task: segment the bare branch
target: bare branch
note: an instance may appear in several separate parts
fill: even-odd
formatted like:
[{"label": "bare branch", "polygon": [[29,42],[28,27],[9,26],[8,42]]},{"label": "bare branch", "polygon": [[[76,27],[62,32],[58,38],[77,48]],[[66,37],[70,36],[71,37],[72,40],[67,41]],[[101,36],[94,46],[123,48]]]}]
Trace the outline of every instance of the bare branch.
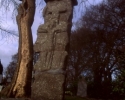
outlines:
[{"label": "bare branch", "polygon": [[0,26],[0,33],[6,33],[10,35],[13,35],[18,37],[19,36],[16,31],[7,29],[4,29],[4,28]]}]

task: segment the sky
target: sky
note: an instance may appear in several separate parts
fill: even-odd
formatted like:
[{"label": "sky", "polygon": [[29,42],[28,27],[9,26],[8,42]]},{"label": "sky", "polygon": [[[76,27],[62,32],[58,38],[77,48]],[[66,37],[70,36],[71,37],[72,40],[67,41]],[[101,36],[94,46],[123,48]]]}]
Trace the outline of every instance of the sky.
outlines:
[{"label": "sky", "polygon": [[[13,35],[9,35],[2,33],[0,33],[0,58],[2,63],[5,69],[11,61],[11,59],[12,55],[16,54],[18,50],[18,37]],[[18,33],[18,29],[17,26],[16,21],[12,20],[12,15],[11,17],[12,12],[11,8],[10,10],[7,14],[3,14],[6,12],[2,12],[0,8],[0,16],[3,16],[1,17],[3,18],[0,17],[0,23],[3,23],[1,24],[4,28],[9,29],[16,31],[16,33]],[[75,9],[74,13],[75,13],[73,17],[73,22],[74,26],[76,22],[77,22],[81,15],[81,12],[79,12],[80,10],[84,11],[81,9],[84,9],[85,5],[90,5],[94,4],[94,5],[99,3],[103,0],[89,0],[82,5],[80,2],[84,0],[78,0],[79,2],[78,1],[78,6],[75,6],[74,9]],[[35,42],[37,37],[36,33],[37,31],[37,29],[39,25],[44,23],[42,16],[42,10],[36,10],[36,12],[33,25],[32,26],[33,41]],[[45,5],[46,4],[43,4],[43,8]]]}]

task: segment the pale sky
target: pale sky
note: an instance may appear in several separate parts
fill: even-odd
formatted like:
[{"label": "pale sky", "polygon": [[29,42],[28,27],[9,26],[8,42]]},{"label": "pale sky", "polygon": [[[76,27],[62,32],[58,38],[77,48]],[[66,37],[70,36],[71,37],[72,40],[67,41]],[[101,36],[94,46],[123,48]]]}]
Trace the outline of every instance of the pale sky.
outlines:
[{"label": "pale sky", "polygon": [[[0,33],[0,58],[2,63],[4,67],[8,67],[7,66],[11,60],[12,55],[16,54],[18,50],[18,37],[9,35],[7,36],[3,34]],[[18,32],[18,29],[15,21],[13,21],[11,17],[10,17],[12,13],[11,9],[10,12],[6,14],[3,14],[6,12],[2,12],[0,9],[0,16],[2,16],[2,26],[8,29],[14,30],[14,31]],[[34,22],[32,28],[33,38],[34,42],[35,42],[37,35],[36,36],[37,29],[39,25],[44,23],[43,19],[42,18],[42,11],[38,10],[36,10],[36,12]],[[85,5],[96,4],[102,1],[103,0],[90,0],[83,5],[83,6],[80,7],[76,6],[75,9],[77,13],[76,12],[73,18],[73,23],[74,23],[79,19],[81,15],[79,11],[79,9],[84,9],[85,6],[84,5],[87,4]],[[79,0],[79,2],[81,1],[83,0]],[[81,5],[80,3],[77,5]]]}]

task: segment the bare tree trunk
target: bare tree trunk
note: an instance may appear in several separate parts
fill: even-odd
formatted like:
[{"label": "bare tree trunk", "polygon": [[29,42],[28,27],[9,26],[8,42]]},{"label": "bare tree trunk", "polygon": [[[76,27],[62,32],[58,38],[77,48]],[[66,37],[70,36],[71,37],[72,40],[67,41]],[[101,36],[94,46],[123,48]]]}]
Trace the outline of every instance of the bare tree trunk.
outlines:
[{"label": "bare tree trunk", "polygon": [[19,6],[18,10],[17,21],[19,32],[19,46],[18,53],[19,51],[17,69],[13,80],[11,84],[2,91],[2,95],[3,94],[9,97],[30,97],[31,93],[31,81],[32,75],[33,59],[33,45],[32,36],[31,27],[34,20],[35,8],[35,0],[23,0],[21,4]]}]

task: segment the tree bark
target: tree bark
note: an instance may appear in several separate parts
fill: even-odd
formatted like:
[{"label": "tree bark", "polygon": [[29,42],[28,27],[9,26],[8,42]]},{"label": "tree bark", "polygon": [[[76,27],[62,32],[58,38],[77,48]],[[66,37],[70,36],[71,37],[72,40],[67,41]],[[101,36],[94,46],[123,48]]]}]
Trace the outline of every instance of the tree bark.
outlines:
[{"label": "tree bark", "polygon": [[14,78],[9,86],[5,88],[1,93],[9,97],[30,97],[31,95],[31,86],[32,76],[33,60],[33,47],[32,34],[31,27],[33,23],[34,19],[35,9],[35,0],[23,0],[21,4],[19,6],[18,10],[17,21],[19,32],[19,41],[18,58],[18,62],[16,72]]}]

